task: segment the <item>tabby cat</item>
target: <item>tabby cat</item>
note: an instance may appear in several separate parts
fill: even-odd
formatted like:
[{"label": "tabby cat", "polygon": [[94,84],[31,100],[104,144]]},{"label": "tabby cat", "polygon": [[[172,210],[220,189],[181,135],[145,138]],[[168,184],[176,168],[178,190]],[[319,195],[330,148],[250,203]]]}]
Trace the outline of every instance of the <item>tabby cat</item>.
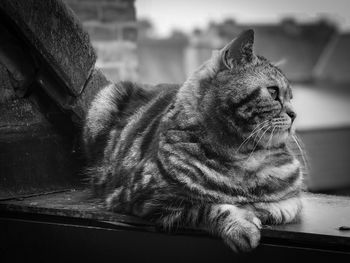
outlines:
[{"label": "tabby cat", "polygon": [[292,90],[283,72],[263,57],[253,53],[254,30],[246,30],[224,48],[213,53],[212,57],[197,70],[181,85],[162,85],[145,89],[139,85],[126,82],[108,86],[101,90],[93,101],[87,115],[83,137],[90,166],[88,170],[94,192],[106,201],[106,205],[111,211],[130,214],[150,220],[167,229],[178,227],[191,227],[200,228],[220,237],[235,251],[248,251],[258,246],[262,224],[278,224],[291,222],[297,217],[301,209],[300,197],[302,182],[300,164],[289,148],[288,142],[293,133],[292,125],[296,115],[291,107]]}]

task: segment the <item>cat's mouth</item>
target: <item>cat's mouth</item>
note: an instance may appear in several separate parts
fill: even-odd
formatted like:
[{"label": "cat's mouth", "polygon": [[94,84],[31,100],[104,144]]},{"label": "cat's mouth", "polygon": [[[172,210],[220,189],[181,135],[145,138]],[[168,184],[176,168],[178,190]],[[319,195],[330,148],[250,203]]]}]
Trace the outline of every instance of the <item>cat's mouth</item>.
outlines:
[{"label": "cat's mouth", "polygon": [[281,143],[287,140],[289,136],[293,134],[294,132],[292,119],[287,115],[281,115],[268,120],[264,121],[254,127],[253,131],[245,138],[244,143],[251,140],[254,141],[255,148],[258,144],[267,146],[272,147]]},{"label": "cat's mouth", "polygon": [[264,145],[268,147],[273,147],[287,140],[287,139],[293,132],[292,123],[291,119],[287,116],[279,116],[272,119],[266,124],[267,128],[261,130],[256,137],[255,140],[256,141],[262,145]]},{"label": "cat's mouth", "polygon": [[270,127],[266,133],[265,140],[267,140],[268,144],[273,145],[277,145],[282,142],[286,140],[294,131],[291,118],[287,116],[280,116],[273,118],[270,122]]},{"label": "cat's mouth", "polygon": [[272,128],[271,133],[273,130],[277,133],[279,133],[290,132],[292,127],[292,122],[291,118],[290,118],[286,116],[278,116],[280,117],[276,117],[271,120],[271,124]]}]

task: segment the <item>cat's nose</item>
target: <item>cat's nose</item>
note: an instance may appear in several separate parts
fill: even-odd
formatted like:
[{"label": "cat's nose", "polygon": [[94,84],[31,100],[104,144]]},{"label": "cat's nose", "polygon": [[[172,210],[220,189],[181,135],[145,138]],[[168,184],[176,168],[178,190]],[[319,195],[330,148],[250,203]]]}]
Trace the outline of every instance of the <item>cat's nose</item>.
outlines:
[{"label": "cat's nose", "polygon": [[290,117],[292,122],[294,121],[297,115],[294,111],[288,111],[286,112],[289,117]]}]

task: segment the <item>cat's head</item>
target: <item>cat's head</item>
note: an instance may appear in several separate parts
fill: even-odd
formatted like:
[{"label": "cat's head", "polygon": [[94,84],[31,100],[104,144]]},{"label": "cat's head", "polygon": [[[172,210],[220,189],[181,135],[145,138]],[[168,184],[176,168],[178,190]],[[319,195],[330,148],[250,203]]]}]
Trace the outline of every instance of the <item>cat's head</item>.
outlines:
[{"label": "cat's head", "polygon": [[293,133],[293,122],[296,116],[291,104],[292,94],[291,88],[289,82],[280,69],[275,66],[263,57],[254,54],[253,48],[254,40],[254,30],[246,30],[217,53],[192,76],[199,79],[199,97],[198,106],[202,112],[204,112],[208,121],[217,129],[218,134],[233,135],[261,147],[269,147],[278,145],[286,141],[289,136]]}]

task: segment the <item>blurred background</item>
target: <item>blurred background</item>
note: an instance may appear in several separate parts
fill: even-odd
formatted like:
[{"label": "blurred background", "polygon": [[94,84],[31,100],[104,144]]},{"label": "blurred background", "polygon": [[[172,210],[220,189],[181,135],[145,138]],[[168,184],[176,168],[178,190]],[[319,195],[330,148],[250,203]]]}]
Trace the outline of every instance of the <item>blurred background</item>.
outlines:
[{"label": "blurred background", "polygon": [[115,81],[130,80],[148,84],[169,83],[182,83],[193,70],[210,57],[212,50],[220,48],[244,29],[251,28],[255,30],[255,51],[259,54],[278,64],[292,83],[294,91],[294,105],[298,114],[297,123],[297,131],[303,142],[308,156],[310,172],[306,182],[310,191],[350,195],[350,2],[346,0],[333,1],[329,0],[252,0],[248,1],[234,0],[218,0],[214,1],[194,0],[179,0],[175,1],[159,0],[105,0],[101,1],[85,0],[65,0],[82,21],[85,29],[89,32],[92,43],[98,55],[97,64],[110,79]]}]

